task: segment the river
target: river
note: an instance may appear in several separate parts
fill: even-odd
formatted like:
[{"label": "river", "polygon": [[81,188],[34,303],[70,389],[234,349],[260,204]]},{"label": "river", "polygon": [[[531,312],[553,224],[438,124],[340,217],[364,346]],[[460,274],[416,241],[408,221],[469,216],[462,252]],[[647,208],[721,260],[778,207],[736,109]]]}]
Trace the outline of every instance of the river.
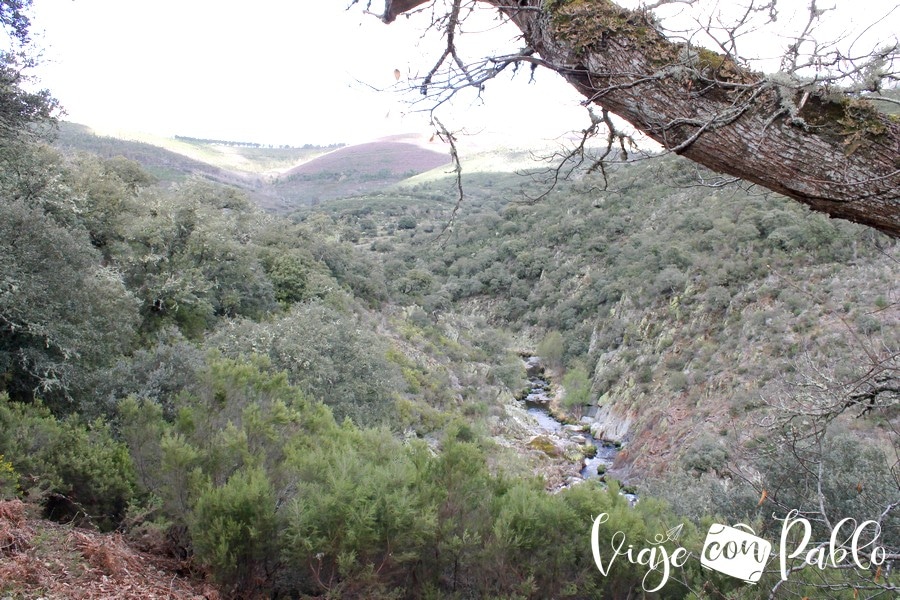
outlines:
[{"label": "river", "polygon": [[[601,476],[611,469],[619,451],[618,445],[594,438],[590,433],[577,426],[564,424],[552,416],[549,411],[549,404],[551,397],[550,385],[539,357],[529,356],[524,358],[529,384],[527,391],[521,399],[527,411],[547,434],[579,442],[583,445],[592,444],[596,449],[596,455],[585,459],[580,473],[582,478],[587,479]],[[632,494],[624,494],[633,503],[637,498]]]}]

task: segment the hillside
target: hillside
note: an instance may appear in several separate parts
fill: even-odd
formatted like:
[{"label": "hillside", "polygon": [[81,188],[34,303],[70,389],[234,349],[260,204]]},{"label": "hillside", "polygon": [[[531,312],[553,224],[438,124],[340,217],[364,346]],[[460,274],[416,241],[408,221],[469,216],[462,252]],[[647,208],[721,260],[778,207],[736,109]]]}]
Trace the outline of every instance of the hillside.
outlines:
[{"label": "hillside", "polygon": [[[49,552],[44,564],[25,563],[32,580],[14,571],[0,579],[0,595],[29,596],[34,580],[67,583],[111,564],[95,588],[158,585],[158,571],[144,572],[119,537],[91,537],[83,530],[120,531],[132,541],[149,541],[163,572],[186,558],[224,597],[439,598],[525,597],[618,598],[639,593],[644,573],[627,565],[602,574],[585,551],[589,525],[599,512],[612,515],[598,542],[607,549],[619,533],[644,541],[678,527],[681,544],[697,557],[710,521],[750,523],[769,538],[785,512],[882,520],[885,547],[900,548],[895,471],[900,423],[895,387],[900,329],[897,242],[852,224],[832,221],[751,186],[699,186],[696,168],[674,155],[609,166],[607,187],[584,172],[548,191],[544,182],[498,168],[497,156],[479,156],[463,179],[464,197],[457,210],[456,181],[441,167],[374,192],[304,206],[287,217],[263,211],[240,189],[194,173],[173,185],[158,185],[129,160],[17,144],[0,167],[0,261],[0,499],[23,500],[31,512],[77,529],[11,518],[0,553],[25,562]],[[772,567],[756,589],[706,571],[692,559],[665,596],[674,598],[723,597],[820,597],[824,586],[842,600],[874,577],[866,568],[794,573],[788,585]],[[316,169],[293,171],[299,178],[352,164],[380,167],[370,147],[320,155]],[[544,426],[521,399],[536,389],[563,425]],[[179,144],[223,146],[262,158],[268,150],[212,140],[178,140]],[[597,436],[612,463],[585,475],[585,460],[601,451],[586,434]],[[396,164],[415,164],[400,141],[389,139]],[[546,365],[541,381],[529,380],[523,356]],[[871,598],[897,584],[892,571],[881,573]],[[117,583],[117,563],[144,579]]]},{"label": "hillside", "polygon": [[448,154],[426,149],[412,143],[388,139],[341,148],[293,168],[279,175],[272,184],[272,188],[294,206],[314,205],[324,201],[370,193],[385,188],[421,173],[432,170],[449,162]]},{"label": "hillside", "polygon": [[180,137],[162,138],[141,134],[99,135],[83,125],[61,122],[55,145],[66,152],[85,151],[106,158],[121,156],[135,161],[163,184],[179,183],[192,176],[234,187],[245,193],[258,205],[268,210],[282,212],[328,200],[375,192],[449,162],[447,153],[426,148],[413,137],[400,135],[346,147],[339,144],[331,146],[267,147],[256,144]]},{"label": "hillside", "polygon": [[[871,368],[872,352],[890,362],[900,341],[900,313],[896,243],[865,228],[831,221],[774,195],[750,194],[736,187],[717,190],[696,186],[696,171],[683,161],[669,158],[614,168],[608,191],[593,188],[589,179],[563,184],[542,203],[524,203],[522,192],[539,189],[526,178],[507,173],[479,174],[465,178],[466,197],[449,235],[441,230],[452,209],[452,180],[407,187],[392,193],[333,202],[319,209],[336,222],[343,238],[353,241],[383,264],[391,296],[398,303],[415,305],[436,321],[447,313],[477,314],[520,337],[522,346],[533,349],[551,333],[562,334],[557,360],[560,377],[567,369],[583,369],[590,380],[590,392],[582,404],[562,407],[606,439],[626,444],[616,464],[621,471],[640,477],[671,471],[672,464],[694,465],[698,456],[720,447],[722,456],[737,457],[765,408],[795,394],[796,381],[831,368],[838,352],[844,365],[839,381],[851,382]],[[297,218],[308,219],[312,211],[305,210]],[[724,462],[703,469],[724,468]]]},{"label": "hillside", "polygon": [[148,142],[96,135],[89,127],[69,122],[60,122],[55,145],[66,151],[84,151],[105,158],[120,156],[137,162],[149,173],[163,182],[180,182],[191,176],[199,176],[215,182],[242,187],[250,188],[254,181],[247,175],[228,170],[211,163],[195,159],[185,152],[177,152]]},{"label": "hillside", "polygon": [[27,514],[28,507],[18,500],[0,502],[0,594],[15,590],[17,598],[62,598],[76,600],[144,600],[154,598],[166,598],[172,600],[219,600],[220,594],[200,577],[189,572],[189,565],[163,556],[158,547],[145,546],[145,552],[137,549],[138,544],[118,534],[104,534],[55,523]]}]

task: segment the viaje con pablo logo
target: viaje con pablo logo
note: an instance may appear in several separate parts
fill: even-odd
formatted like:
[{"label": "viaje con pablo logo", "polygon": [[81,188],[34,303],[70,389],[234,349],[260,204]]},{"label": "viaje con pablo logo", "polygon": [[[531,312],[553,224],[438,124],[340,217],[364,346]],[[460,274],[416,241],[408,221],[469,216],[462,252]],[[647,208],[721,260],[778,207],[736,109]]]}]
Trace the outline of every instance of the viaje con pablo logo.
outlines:
[{"label": "viaje con pablo logo", "polygon": [[[887,551],[877,543],[882,532],[880,524],[872,519],[858,523],[854,518],[845,518],[835,524],[828,540],[811,544],[813,528],[809,520],[799,515],[799,511],[793,510],[783,518],[773,517],[782,523],[778,552],[780,579],[787,580],[790,574],[787,562],[800,558],[804,565],[821,569],[855,567],[863,569],[882,565],[887,559]],[[602,513],[594,519],[591,532],[591,549],[596,566],[604,576],[608,575],[614,563],[620,558],[632,564],[645,566],[647,570],[642,581],[642,587],[647,592],[659,592],[668,582],[673,569],[683,567],[693,554],[680,545],[672,551],[664,545],[668,542],[676,542],[682,526],[675,527],[664,534],[658,534],[641,548],[629,543],[624,532],[616,531],[611,537],[609,547],[600,551],[600,526],[610,521],[608,513]],[[759,581],[767,565],[775,554],[771,542],[760,537],[746,524],[738,524],[731,526],[715,523],[708,530],[699,558],[702,567],[753,584]]]}]

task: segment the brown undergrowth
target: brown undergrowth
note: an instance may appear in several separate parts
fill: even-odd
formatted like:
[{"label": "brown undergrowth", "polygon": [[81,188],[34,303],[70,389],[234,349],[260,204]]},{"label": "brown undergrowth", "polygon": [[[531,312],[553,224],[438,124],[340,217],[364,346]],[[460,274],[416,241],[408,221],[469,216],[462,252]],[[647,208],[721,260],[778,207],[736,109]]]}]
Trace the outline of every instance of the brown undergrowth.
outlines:
[{"label": "brown undergrowth", "polygon": [[118,533],[105,534],[30,517],[28,505],[18,500],[0,501],[0,597],[19,599],[43,598],[47,600],[131,600],[171,599],[176,600],[219,600],[220,595],[215,587],[187,569],[178,560],[136,550]]}]

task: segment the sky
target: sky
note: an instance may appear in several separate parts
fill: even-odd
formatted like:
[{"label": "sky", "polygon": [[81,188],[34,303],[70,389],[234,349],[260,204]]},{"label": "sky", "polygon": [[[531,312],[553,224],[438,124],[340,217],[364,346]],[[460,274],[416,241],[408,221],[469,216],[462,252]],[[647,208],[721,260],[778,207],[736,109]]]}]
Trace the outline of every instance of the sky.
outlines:
[{"label": "sky", "polygon": [[[440,53],[440,39],[422,38],[429,15],[399,19],[389,26],[345,0],[177,0],[34,0],[32,30],[36,45],[42,49],[43,62],[36,72],[41,86],[49,89],[65,108],[67,120],[86,124],[106,133],[138,132],[291,145],[359,142],[397,133],[429,134],[435,131],[421,105],[409,105],[410,95],[401,93],[412,77],[426,72]],[[452,130],[519,141],[553,138],[588,125],[582,99],[557,75],[544,71],[531,83],[526,73],[489,82],[481,98],[470,95],[437,110],[441,121]],[[819,6],[838,7],[829,16],[830,35],[852,25],[862,31],[873,15],[889,14],[887,19],[864,34],[882,41],[900,30],[900,13],[894,0],[819,0]],[[500,26],[487,10],[467,25],[469,32],[461,39],[472,53],[515,50],[521,45],[511,24]],[[710,2],[696,15],[677,5],[667,9],[673,28],[686,27],[734,2]],[[800,27],[806,0],[779,0],[783,27]],[[790,38],[769,35],[748,41],[763,55],[777,55]],[[372,10],[381,12],[381,0],[372,0]]]}]

